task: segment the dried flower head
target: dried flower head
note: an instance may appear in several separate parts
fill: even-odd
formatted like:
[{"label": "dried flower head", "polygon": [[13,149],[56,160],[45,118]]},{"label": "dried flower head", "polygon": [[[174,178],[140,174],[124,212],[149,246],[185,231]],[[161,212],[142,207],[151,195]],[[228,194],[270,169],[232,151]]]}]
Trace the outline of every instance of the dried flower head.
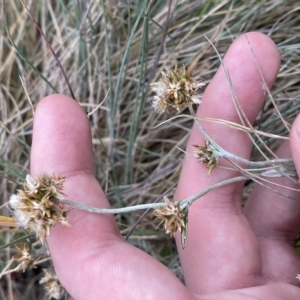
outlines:
[{"label": "dried flower head", "polygon": [[156,93],[152,101],[152,105],[157,111],[162,112],[167,112],[171,109],[175,109],[178,110],[193,104],[201,104],[201,94],[198,94],[198,90],[205,85],[203,82],[197,82],[193,80],[190,74],[190,71],[183,66],[180,70],[177,66],[172,70],[168,70],[166,73],[162,72],[163,78],[159,81],[152,84],[154,86],[153,89]]},{"label": "dried flower head", "polygon": [[40,279],[39,283],[44,285],[44,287],[48,296],[49,296],[49,299],[53,298],[56,299],[61,299],[63,296],[65,292],[64,288],[63,287],[58,279],[57,275],[52,271],[48,271],[44,269],[45,276]]},{"label": "dried flower head", "polygon": [[205,146],[193,145],[196,148],[195,153],[195,157],[196,157],[198,161],[202,162],[206,167],[208,171],[208,175],[210,174],[212,170],[216,167],[218,159],[219,159],[219,155],[217,151],[215,149],[209,142],[210,141],[205,141]]},{"label": "dried flower head", "polygon": [[15,217],[17,224],[27,230],[34,231],[43,243],[46,235],[50,234],[50,230],[55,224],[60,223],[64,225],[69,225],[66,219],[67,214],[70,210],[65,210],[62,205],[56,202],[62,197],[63,184],[66,178],[58,176],[51,176],[44,174],[41,175],[35,180],[28,174],[23,185],[23,190],[18,190],[17,194],[13,194],[10,198],[9,203],[14,217]]},{"label": "dried flower head", "polygon": [[161,223],[159,225],[163,224],[164,229],[166,233],[172,235],[170,236],[175,236],[175,232],[176,233],[178,229],[182,234],[182,245],[184,249],[187,231],[187,224],[188,208],[182,209],[180,206],[180,202],[174,203],[174,201],[170,201],[166,196],[164,198],[165,202],[165,206],[160,208],[155,209],[154,214],[155,215],[157,219],[161,220]]},{"label": "dried flower head", "polygon": [[18,264],[18,265],[15,269],[17,272],[21,270],[24,272],[26,268],[32,268],[34,267],[33,263],[37,260],[37,258],[33,258],[29,251],[30,249],[29,245],[25,243],[17,243],[19,244],[15,244],[15,246],[18,251],[18,253],[12,257],[9,261],[9,263],[12,262],[16,261]]}]

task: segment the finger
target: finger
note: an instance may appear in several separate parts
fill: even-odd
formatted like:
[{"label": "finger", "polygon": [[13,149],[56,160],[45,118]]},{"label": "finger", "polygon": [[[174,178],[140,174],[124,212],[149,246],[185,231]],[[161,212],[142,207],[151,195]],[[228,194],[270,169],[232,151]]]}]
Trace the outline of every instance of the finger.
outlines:
[{"label": "finger", "polygon": [[[296,279],[296,275],[300,272],[300,258],[295,248],[295,241],[300,228],[300,193],[286,188],[299,189],[299,185],[294,184],[289,178],[277,178],[272,180],[275,184],[279,184],[287,188],[280,187],[267,183],[265,184],[283,195],[277,194],[270,190],[260,185],[256,185],[244,209],[245,214],[258,240],[261,251],[262,263],[262,273],[265,278],[269,280],[286,282],[292,284],[299,285],[299,280]],[[297,133],[297,129],[293,129],[290,136],[295,155],[299,155],[296,145],[300,143],[300,138]],[[284,143],[277,152],[278,157],[287,158],[291,157],[288,143]]]},{"label": "finger", "polygon": [[[224,289],[240,288],[260,284],[261,280],[261,267],[256,239],[247,221],[241,211],[241,195],[244,183],[234,183],[226,186],[212,192],[193,203],[189,211],[189,224],[187,245],[183,251],[179,245],[180,257],[187,286],[193,291],[200,293],[213,292]],[[266,36],[260,33],[252,32],[238,38],[229,49],[224,59],[224,65],[228,70],[234,90],[241,106],[250,121],[253,122],[262,105],[265,96],[262,86],[262,81],[252,53],[249,44],[250,43],[265,80],[269,87],[274,83],[279,67],[279,55],[275,44]],[[238,116],[236,112],[223,68],[221,66],[204,93],[203,101],[198,110],[197,115],[227,120],[240,123]],[[217,168],[208,177],[206,168],[193,158],[186,156],[183,166],[178,187],[176,193],[176,199],[181,200],[193,195],[217,182],[230,178],[239,173]],[[201,122],[207,132],[221,147],[238,156],[248,158],[250,154],[250,141],[245,133],[217,124]],[[192,145],[205,143],[198,129],[194,124],[187,147],[187,153],[193,153],[194,149]]]},{"label": "finger", "polygon": [[[48,242],[55,269],[62,284],[75,299],[143,299],[146,290],[150,299],[166,299],[170,297],[177,299],[189,299],[190,293],[169,270],[152,258],[138,249],[124,242],[118,231],[116,224],[112,215],[98,215],[73,209],[68,216],[70,227],[57,225],[52,229]],[[109,207],[107,200],[93,175],[93,160],[90,127],[86,116],[80,107],[74,100],[62,95],[53,95],[41,100],[35,112],[31,158],[31,172],[33,177],[40,173],[45,173],[66,176],[64,191],[68,199],[96,207]]]}]

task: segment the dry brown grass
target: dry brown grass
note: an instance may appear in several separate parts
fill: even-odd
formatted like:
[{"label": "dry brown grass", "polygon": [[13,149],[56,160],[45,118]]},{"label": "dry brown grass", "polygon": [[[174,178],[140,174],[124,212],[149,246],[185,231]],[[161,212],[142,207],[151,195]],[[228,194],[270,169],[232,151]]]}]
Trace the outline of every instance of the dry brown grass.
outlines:
[{"label": "dry brown grass", "polygon": [[[209,81],[221,63],[204,34],[212,41],[222,56],[235,38],[242,33],[257,30],[269,35],[278,46],[282,60],[280,72],[272,93],[275,102],[287,123],[291,124],[299,110],[300,36],[299,2],[295,1],[237,1],[233,4],[229,1],[153,1],[147,13],[140,14],[143,7],[142,1],[97,1],[25,1],[28,7],[46,35],[66,73],[77,100],[87,113],[94,111],[90,116],[96,167],[96,176],[112,204],[117,207],[152,202],[178,180],[183,154],[177,147],[184,150],[192,120],[181,118],[154,129],[153,127],[171,116],[159,115],[153,111],[149,103],[152,96],[148,84],[157,79],[162,68],[177,65],[193,65],[194,78]],[[1,204],[5,204],[28,171],[33,115],[33,109],[42,98],[51,93],[70,94],[56,61],[24,9],[18,0],[6,1],[5,17],[2,11],[0,35],[0,164]],[[163,262],[180,277],[181,273],[174,244],[166,235],[155,230],[156,226],[152,216],[146,216],[130,238],[130,242],[143,249]],[[1,279],[0,298],[4,299],[15,295],[15,299],[43,299],[43,294],[36,286],[41,269],[24,273]],[[286,136],[287,131],[274,111],[274,106],[268,98],[257,122],[260,130]],[[121,232],[126,235],[141,213],[121,215],[117,217]],[[14,232],[3,227],[0,242],[1,246],[14,239]],[[12,251],[9,247],[1,251],[0,268],[4,267]],[[269,140],[272,150],[278,146],[276,141]],[[2,207],[1,214],[8,215],[7,209]],[[102,106],[96,109],[107,94],[107,98]],[[139,14],[141,20],[135,24]]]}]

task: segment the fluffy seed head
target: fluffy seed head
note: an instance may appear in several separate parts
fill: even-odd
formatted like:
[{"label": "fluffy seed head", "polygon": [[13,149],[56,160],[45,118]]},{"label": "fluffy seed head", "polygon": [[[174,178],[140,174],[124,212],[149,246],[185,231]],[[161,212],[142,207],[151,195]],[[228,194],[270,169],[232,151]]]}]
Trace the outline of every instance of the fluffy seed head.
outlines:
[{"label": "fluffy seed head", "polygon": [[152,106],[159,112],[168,112],[173,109],[179,110],[186,107],[190,106],[193,104],[201,104],[201,94],[198,94],[198,90],[206,84],[201,82],[197,82],[191,77],[190,72],[183,66],[180,70],[177,66],[172,70],[168,70],[166,73],[162,72],[162,79],[157,82],[152,84],[153,90],[156,94],[153,99]]},{"label": "fluffy seed head", "polygon": [[198,161],[203,163],[206,167],[209,175],[211,172],[216,166],[219,158],[218,154],[215,149],[209,142],[210,141],[205,141],[205,145],[204,146],[194,145],[192,146],[196,148],[195,152],[195,156]]},{"label": "fluffy seed head", "polygon": [[166,205],[163,207],[155,209],[154,214],[155,215],[157,219],[161,220],[161,224],[163,224],[164,229],[166,233],[172,235],[170,236],[175,236],[176,231],[179,230],[181,233],[184,228],[186,228],[186,222],[185,222],[187,215],[187,211],[180,208],[180,202],[175,203],[171,201],[166,197],[164,197],[165,203]]},{"label": "fluffy seed head", "polygon": [[64,225],[68,225],[66,217],[69,210],[65,210],[62,205],[56,202],[63,196],[62,189],[65,178],[58,176],[51,176],[43,174],[34,179],[29,175],[26,176],[26,180],[23,185],[23,189],[16,192],[18,193],[11,196],[9,202],[14,217],[18,225],[29,231],[35,232],[43,243],[45,240],[45,236],[49,234],[51,229],[55,224],[60,223]]},{"label": "fluffy seed head", "polygon": [[49,298],[50,299],[54,298],[55,299],[61,299],[63,296],[65,292],[65,291],[60,282],[58,279],[57,275],[52,271],[48,271],[44,269],[45,276],[40,279],[39,283],[43,285]]}]

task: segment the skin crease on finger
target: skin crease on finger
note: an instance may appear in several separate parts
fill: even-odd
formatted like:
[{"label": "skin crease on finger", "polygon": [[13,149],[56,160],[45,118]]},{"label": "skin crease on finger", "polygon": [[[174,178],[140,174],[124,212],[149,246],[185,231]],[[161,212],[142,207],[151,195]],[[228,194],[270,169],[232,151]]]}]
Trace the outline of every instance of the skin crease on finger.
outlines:
[{"label": "skin crease on finger", "polygon": [[[167,268],[148,255],[124,242],[119,233],[113,217],[79,212],[74,209],[70,214],[70,227],[54,226],[48,241],[49,247],[56,271],[63,284],[76,300],[111,299],[194,299],[192,295]],[[91,136],[88,120],[83,112],[75,102],[69,98],[59,95],[53,95],[41,101],[35,113],[33,140],[31,159],[31,172],[33,176],[41,172],[53,173],[67,176],[65,192],[69,198],[75,201],[98,207],[110,207],[102,190],[93,176],[93,162]],[[208,295],[196,295],[197,299],[229,299],[233,300],[268,299],[273,300],[286,299],[295,300],[297,288],[283,284],[271,284],[260,287],[256,287]],[[220,274],[208,272],[207,276],[218,283]],[[216,286],[212,294],[224,289],[228,286],[221,284],[221,289]],[[255,112],[260,108],[249,104],[249,109]],[[204,241],[201,236],[199,240],[194,242],[196,246]],[[249,33],[250,41],[254,42],[253,35]],[[197,262],[192,268],[203,266]],[[207,278],[201,277],[204,282],[208,283]],[[203,178],[208,178],[204,169]],[[267,82],[272,82],[273,78],[267,78]],[[239,285],[230,289],[243,288]],[[268,43],[258,34],[264,43]],[[247,251],[242,255],[247,258]],[[199,255],[196,260],[204,258]],[[234,46],[239,46],[236,41]],[[272,298],[267,297],[272,294]]]}]

